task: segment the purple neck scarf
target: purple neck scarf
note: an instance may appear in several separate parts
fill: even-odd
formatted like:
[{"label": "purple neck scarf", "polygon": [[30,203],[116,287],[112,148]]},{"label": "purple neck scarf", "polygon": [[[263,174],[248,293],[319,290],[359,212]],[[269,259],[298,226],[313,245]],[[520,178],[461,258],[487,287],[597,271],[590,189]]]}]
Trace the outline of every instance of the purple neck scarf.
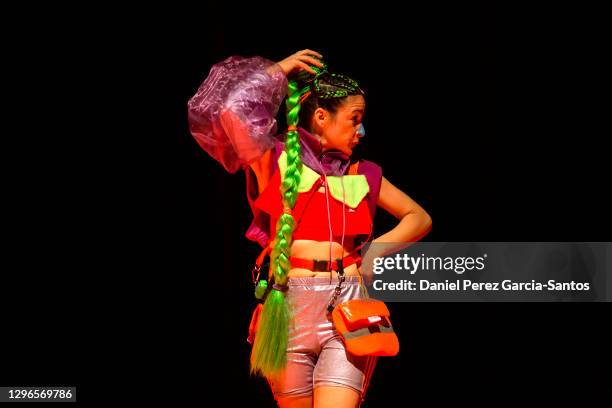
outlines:
[{"label": "purple neck scarf", "polygon": [[350,163],[350,157],[339,150],[331,150],[323,151],[320,140],[299,126],[298,130],[300,137],[302,163],[307,166],[319,174],[322,174],[322,170],[327,176],[340,176],[344,175]]}]

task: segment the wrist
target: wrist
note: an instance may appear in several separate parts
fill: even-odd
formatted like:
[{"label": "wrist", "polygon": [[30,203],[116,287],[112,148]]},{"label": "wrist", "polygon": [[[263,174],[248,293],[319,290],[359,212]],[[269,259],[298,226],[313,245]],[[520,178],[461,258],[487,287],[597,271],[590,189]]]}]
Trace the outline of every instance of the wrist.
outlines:
[{"label": "wrist", "polygon": [[272,76],[279,72],[282,73],[283,76],[287,76],[282,68],[278,63],[275,63],[266,68],[266,72],[271,76]]}]

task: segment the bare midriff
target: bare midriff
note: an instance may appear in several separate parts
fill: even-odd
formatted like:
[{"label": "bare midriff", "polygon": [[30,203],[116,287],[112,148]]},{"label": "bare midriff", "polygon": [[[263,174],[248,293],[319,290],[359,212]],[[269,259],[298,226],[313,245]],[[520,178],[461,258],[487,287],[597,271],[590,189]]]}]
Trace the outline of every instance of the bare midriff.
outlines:
[{"label": "bare midriff", "polygon": [[[291,256],[299,258],[308,259],[329,260],[330,252],[330,241],[296,240],[292,243],[291,250]],[[332,260],[345,257],[354,249],[354,237],[345,237],[344,242],[344,247],[339,243],[333,241],[331,247],[332,255]],[[300,268],[292,268],[287,276],[292,277],[330,277],[330,271],[320,272],[314,272],[308,269]],[[345,276],[359,276],[358,264],[354,264],[344,268]],[[352,256],[357,256],[360,254],[356,253]]]}]

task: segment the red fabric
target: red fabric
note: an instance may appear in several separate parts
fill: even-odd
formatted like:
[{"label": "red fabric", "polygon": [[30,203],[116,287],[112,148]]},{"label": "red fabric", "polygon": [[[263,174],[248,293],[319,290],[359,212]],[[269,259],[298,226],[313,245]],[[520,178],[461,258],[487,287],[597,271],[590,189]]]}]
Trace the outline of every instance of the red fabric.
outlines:
[{"label": "red fabric", "polygon": [[[318,190],[323,184],[323,176],[313,186],[310,191],[299,194],[292,213],[298,224],[293,234],[293,240],[299,239],[321,241],[329,241],[329,230],[327,210],[326,195]],[[276,234],[276,223],[283,210],[280,194],[280,172],[277,168],[267,187],[253,204],[257,207],[271,216],[270,229],[272,237]],[[357,208],[353,209],[344,204],[345,220],[344,237],[354,236],[364,234],[369,236],[372,226],[370,212],[367,202],[364,198],[359,204]],[[338,201],[329,195],[330,218],[334,241],[340,242],[343,228],[342,203]]]}]

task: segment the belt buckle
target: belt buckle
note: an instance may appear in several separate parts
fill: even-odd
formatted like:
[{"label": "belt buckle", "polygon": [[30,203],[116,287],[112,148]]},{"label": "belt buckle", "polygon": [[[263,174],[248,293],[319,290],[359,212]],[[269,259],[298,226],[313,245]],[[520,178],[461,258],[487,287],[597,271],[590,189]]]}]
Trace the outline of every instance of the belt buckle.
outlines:
[{"label": "belt buckle", "polygon": [[313,262],[313,271],[319,271],[323,272],[328,270],[328,266],[329,262],[325,260],[320,260],[314,259]]}]

